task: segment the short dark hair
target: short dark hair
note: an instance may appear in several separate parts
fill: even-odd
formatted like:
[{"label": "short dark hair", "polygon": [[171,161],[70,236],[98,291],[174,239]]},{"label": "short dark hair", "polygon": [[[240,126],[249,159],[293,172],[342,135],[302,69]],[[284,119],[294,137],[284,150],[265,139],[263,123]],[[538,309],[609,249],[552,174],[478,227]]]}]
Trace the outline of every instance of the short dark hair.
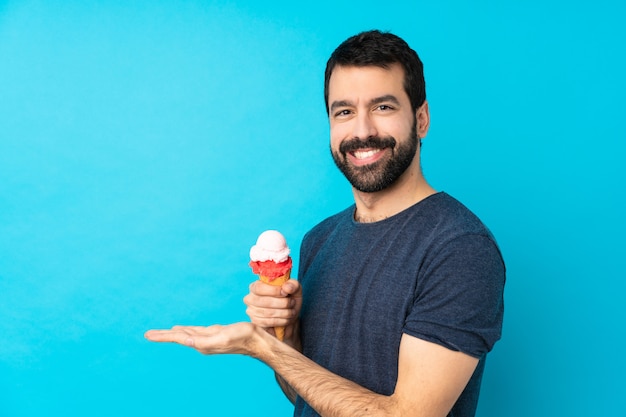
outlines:
[{"label": "short dark hair", "polygon": [[326,107],[328,113],[328,93],[329,82],[332,72],[336,66],[355,66],[359,67],[376,66],[387,69],[393,64],[397,63],[401,65],[405,73],[404,86],[414,112],[426,101],[425,82],[423,72],[423,65],[417,53],[401,38],[391,33],[376,30],[362,32],[347,39],[337,47],[328,60],[325,72],[324,94]]}]

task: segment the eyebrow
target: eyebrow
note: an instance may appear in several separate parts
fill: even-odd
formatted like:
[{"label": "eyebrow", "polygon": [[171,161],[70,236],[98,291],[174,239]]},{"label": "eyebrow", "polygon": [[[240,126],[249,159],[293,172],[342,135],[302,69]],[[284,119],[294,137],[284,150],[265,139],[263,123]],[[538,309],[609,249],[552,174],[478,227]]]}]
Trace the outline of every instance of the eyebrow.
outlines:
[{"label": "eyebrow", "polygon": [[[401,105],[399,101],[394,95],[389,94],[385,95],[370,100],[369,105],[374,105],[386,102],[391,102],[397,105]],[[352,101],[346,100],[338,100],[331,103],[330,110],[333,111],[339,107],[348,107],[353,105]]]},{"label": "eyebrow", "polygon": [[352,105],[352,102],[347,100],[339,100],[332,103],[331,102],[330,110],[333,111],[337,108],[340,107],[348,107]]},{"label": "eyebrow", "polygon": [[385,96],[378,97],[371,100],[369,104],[372,105],[378,104],[386,102],[390,102],[395,104],[399,106],[400,104],[399,100],[393,95],[383,95]]}]

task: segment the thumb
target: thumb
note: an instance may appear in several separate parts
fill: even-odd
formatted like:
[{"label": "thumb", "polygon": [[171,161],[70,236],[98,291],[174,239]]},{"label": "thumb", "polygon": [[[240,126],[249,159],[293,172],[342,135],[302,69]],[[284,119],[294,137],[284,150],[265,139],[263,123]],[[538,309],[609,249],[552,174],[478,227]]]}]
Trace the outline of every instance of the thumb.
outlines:
[{"label": "thumb", "polygon": [[294,279],[289,279],[286,283],[282,285],[281,290],[281,295],[286,296],[293,295],[299,292],[301,292],[301,287],[298,281]]}]

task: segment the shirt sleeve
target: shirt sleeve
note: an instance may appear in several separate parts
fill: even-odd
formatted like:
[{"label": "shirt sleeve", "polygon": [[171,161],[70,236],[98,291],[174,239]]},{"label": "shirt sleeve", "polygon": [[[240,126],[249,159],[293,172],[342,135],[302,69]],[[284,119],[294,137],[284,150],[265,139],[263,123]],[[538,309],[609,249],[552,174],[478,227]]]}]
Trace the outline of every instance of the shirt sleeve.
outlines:
[{"label": "shirt sleeve", "polygon": [[490,237],[477,234],[468,234],[456,238],[441,246],[437,252],[427,257],[418,275],[414,302],[405,322],[403,332],[412,336],[417,337],[478,358],[489,352],[501,335],[504,305],[503,296],[505,277],[505,267],[498,247]]}]

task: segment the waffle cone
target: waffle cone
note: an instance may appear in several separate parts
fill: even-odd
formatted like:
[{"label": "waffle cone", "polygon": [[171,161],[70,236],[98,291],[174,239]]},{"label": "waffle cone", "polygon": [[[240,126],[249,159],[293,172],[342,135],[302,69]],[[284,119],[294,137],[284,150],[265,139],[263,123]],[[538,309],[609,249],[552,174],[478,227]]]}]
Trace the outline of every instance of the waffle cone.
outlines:
[{"label": "waffle cone", "polygon": [[[290,274],[291,270],[288,270],[285,274],[279,277],[272,279],[270,277],[259,275],[260,280],[265,283],[274,286],[281,286],[285,283],[290,279]],[[277,338],[281,341],[283,341],[285,328],[283,327],[274,327],[275,333]]]}]

